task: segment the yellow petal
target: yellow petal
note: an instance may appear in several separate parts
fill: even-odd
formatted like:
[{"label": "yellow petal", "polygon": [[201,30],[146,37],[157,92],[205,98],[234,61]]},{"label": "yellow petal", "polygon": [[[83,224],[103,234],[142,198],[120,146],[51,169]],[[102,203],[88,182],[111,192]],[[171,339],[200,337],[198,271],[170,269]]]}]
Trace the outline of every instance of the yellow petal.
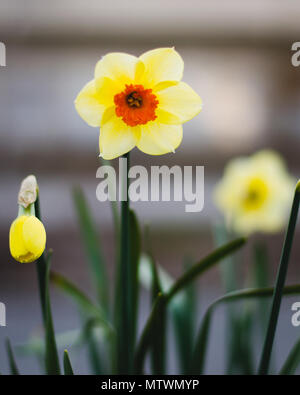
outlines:
[{"label": "yellow petal", "polygon": [[100,155],[105,159],[113,159],[122,155],[128,152],[135,147],[139,138],[140,134],[140,127],[131,127],[125,124],[122,119],[114,115],[101,127],[100,132],[99,142],[100,150]]},{"label": "yellow petal", "polygon": [[102,58],[96,65],[95,70],[95,79],[103,77],[107,77],[113,80],[117,80],[125,84],[134,80],[135,76],[136,69],[139,59],[135,56],[124,53],[109,53]]},{"label": "yellow petal", "polygon": [[178,124],[182,124],[182,123],[181,119],[177,116],[171,113],[160,108],[159,108],[156,110],[157,122],[165,124],[174,125]]},{"label": "yellow petal", "polygon": [[145,64],[145,73],[144,77],[147,82],[146,85],[152,87],[159,83],[163,81],[168,80],[180,81],[182,77],[183,73],[184,65],[183,61],[180,55],[172,48],[159,48],[157,49],[151,50],[145,53],[140,56],[140,60]]},{"label": "yellow petal", "polygon": [[13,258],[19,261],[19,257],[26,255],[28,251],[27,250],[23,239],[23,235],[22,228],[23,230],[23,225],[27,218],[27,216],[20,216],[14,220],[10,228],[9,239],[9,243],[11,255],[13,256]]},{"label": "yellow petal", "polygon": [[116,107],[112,106],[107,108],[106,109],[103,114],[101,122],[101,127],[106,123],[114,116],[115,116],[115,108]]},{"label": "yellow petal", "polygon": [[22,215],[15,220],[11,225],[9,239],[11,255],[19,262],[23,263],[32,262],[39,258],[43,252],[45,248],[46,240],[46,233],[43,224],[34,216],[28,216]]},{"label": "yellow petal", "polygon": [[178,84],[178,81],[163,81],[157,84],[153,87],[153,92],[157,92],[159,91],[167,88]]},{"label": "yellow petal", "polygon": [[124,90],[124,85],[117,82],[117,80],[112,80],[111,78],[105,77],[100,77],[95,80],[96,87],[97,91],[97,96],[100,103],[107,107],[113,106],[114,104],[114,96]]},{"label": "yellow petal", "polygon": [[154,121],[155,122],[150,122],[145,125],[141,125],[141,134],[140,139],[137,146],[142,152],[152,155],[160,155],[171,152],[174,152],[175,150],[180,144],[182,140],[182,125],[167,125],[158,123]]},{"label": "yellow petal", "polygon": [[[169,87],[161,91],[157,92],[157,96],[159,103],[159,109],[163,110],[176,116],[180,121],[181,124],[191,119],[195,116],[201,111],[202,105],[202,100],[194,90],[188,85],[185,83],[181,82],[176,85]],[[164,122],[164,120],[159,120],[160,122]]]},{"label": "yellow petal", "polygon": [[45,248],[46,242],[46,234],[44,226],[40,220],[34,216],[29,216],[26,220],[23,225],[23,239],[26,247],[29,252],[34,256],[34,260],[38,259],[42,254]]},{"label": "yellow petal", "polygon": [[105,109],[104,105],[100,103],[98,94],[96,89],[95,80],[93,80],[88,83],[83,88],[78,95],[75,101],[75,107],[80,116],[91,126],[95,127],[100,126],[101,122],[102,115]]}]

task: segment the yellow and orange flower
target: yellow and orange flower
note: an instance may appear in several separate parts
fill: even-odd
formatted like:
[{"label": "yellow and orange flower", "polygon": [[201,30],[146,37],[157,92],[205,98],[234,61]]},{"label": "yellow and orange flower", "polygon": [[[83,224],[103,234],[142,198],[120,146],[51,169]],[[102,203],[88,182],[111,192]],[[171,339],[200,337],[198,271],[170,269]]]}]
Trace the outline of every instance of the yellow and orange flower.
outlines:
[{"label": "yellow and orange flower", "polygon": [[145,153],[153,155],[159,155],[174,151],[180,144],[182,140],[182,124],[191,119],[201,111],[201,99],[190,86],[181,81],[184,65],[182,58],[173,48],[159,48],[147,52],[138,57],[123,53],[110,53],[103,57],[96,65],[94,79],[86,84],[75,99],[75,106],[80,116],[91,126],[100,128],[100,155],[105,159],[112,159],[127,153],[136,146]]}]

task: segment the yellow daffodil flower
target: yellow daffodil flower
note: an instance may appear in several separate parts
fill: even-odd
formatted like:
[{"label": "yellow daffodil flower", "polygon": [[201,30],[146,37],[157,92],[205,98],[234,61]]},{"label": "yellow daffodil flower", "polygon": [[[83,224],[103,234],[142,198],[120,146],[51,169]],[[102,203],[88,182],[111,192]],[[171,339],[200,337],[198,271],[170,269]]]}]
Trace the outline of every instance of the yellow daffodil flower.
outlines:
[{"label": "yellow daffodil flower", "polygon": [[32,262],[39,258],[44,251],[46,242],[46,234],[44,226],[40,220],[33,215],[21,215],[13,221],[10,230],[9,238],[10,252],[14,259],[21,263],[25,263]]},{"label": "yellow daffodil flower", "polygon": [[191,119],[201,111],[201,99],[190,86],[181,81],[184,65],[182,58],[173,48],[159,48],[147,52],[138,57],[123,53],[110,53],[104,56],[96,65],[94,79],[86,84],[75,99],[75,106],[79,114],[90,126],[101,128],[99,140],[100,154],[104,159],[113,159],[128,152],[137,146],[142,152],[153,155],[159,155],[174,151],[180,144],[182,140],[182,124]]},{"label": "yellow daffodil flower", "polygon": [[228,225],[233,231],[243,234],[249,234],[257,231],[266,232],[275,232],[280,230],[285,224],[292,202],[295,181],[287,172],[284,162],[278,154],[269,150],[263,150],[250,157],[245,157],[234,159],[226,166],[223,178],[216,187],[215,192],[215,201],[217,205],[224,214]]}]

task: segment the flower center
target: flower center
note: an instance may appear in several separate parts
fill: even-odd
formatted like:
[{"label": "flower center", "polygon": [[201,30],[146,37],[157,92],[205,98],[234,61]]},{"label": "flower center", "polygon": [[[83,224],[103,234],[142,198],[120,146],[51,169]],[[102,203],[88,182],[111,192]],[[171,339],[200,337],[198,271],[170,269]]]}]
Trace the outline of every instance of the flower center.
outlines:
[{"label": "flower center", "polygon": [[143,100],[141,96],[138,92],[134,91],[133,90],[126,98],[126,99],[128,106],[134,108],[138,108],[142,106],[143,102]]},{"label": "flower center", "polygon": [[250,182],[243,198],[243,206],[245,210],[255,210],[260,208],[264,203],[266,199],[268,194],[268,190],[267,186],[264,181],[258,178],[253,178]]},{"label": "flower center", "polygon": [[145,124],[156,119],[157,117],[155,113],[158,103],[157,97],[152,93],[152,89],[146,89],[141,85],[135,85],[131,84],[129,85],[125,85],[125,90],[118,94],[114,95],[114,102],[116,106],[115,111],[117,116],[122,118],[125,123],[130,126],[135,126]]}]

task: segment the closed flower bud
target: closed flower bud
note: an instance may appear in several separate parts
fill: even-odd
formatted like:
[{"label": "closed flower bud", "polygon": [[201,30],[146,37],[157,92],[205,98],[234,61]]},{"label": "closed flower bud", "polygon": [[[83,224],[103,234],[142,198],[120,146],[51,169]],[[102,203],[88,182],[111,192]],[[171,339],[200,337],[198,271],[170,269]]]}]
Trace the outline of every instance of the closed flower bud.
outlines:
[{"label": "closed flower bud", "polygon": [[21,263],[27,263],[32,262],[39,258],[44,251],[46,243],[46,234],[44,226],[40,220],[33,215],[22,215],[14,220],[10,228],[9,241],[11,255],[12,255],[14,259]]}]

